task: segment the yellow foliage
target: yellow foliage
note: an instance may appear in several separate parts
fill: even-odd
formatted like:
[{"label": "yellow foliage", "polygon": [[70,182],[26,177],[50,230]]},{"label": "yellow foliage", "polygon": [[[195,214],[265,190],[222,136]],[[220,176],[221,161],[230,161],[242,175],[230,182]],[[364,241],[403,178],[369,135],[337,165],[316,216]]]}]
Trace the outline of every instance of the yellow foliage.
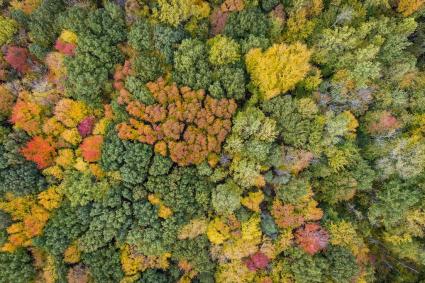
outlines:
[{"label": "yellow foliage", "polygon": [[255,212],[260,212],[260,204],[264,199],[264,194],[260,191],[256,192],[250,192],[247,197],[242,198],[241,203],[241,204]]},{"label": "yellow foliage", "polygon": [[10,2],[10,6],[17,10],[21,10],[22,11],[26,14],[28,15],[30,14],[41,4],[42,0],[13,0]]},{"label": "yellow foliage", "polygon": [[323,211],[318,206],[317,208],[318,202],[311,198],[312,194],[308,194],[309,198],[303,205],[301,209],[302,214],[305,220],[308,221],[315,221],[320,220],[323,216]]},{"label": "yellow foliage", "polygon": [[287,29],[285,33],[282,37],[283,41],[295,42],[296,41],[305,39],[309,37],[313,31],[315,26],[315,22],[307,19],[308,14],[308,10],[305,8],[297,10],[294,14],[291,15],[287,21]]},{"label": "yellow foliage", "polygon": [[45,176],[49,175],[55,177],[55,178],[60,180],[63,179],[63,171],[60,166],[55,165],[47,168],[42,171]]},{"label": "yellow foliage", "polygon": [[407,16],[406,17],[411,15],[417,11],[422,8],[425,2],[424,0],[401,0],[398,2],[397,11],[403,14],[403,16]]},{"label": "yellow foliage", "polygon": [[87,163],[82,159],[84,158],[78,157],[75,162],[74,167],[77,170],[84,173],[84,172],[88,172],[89,168]]},{"label": "yellow foliage", "polygon": [[182,227],[179,233],[178,237],[180,240],[187,239],[192,239],[202,234],[205,234],[207,230],[208,224],[207,220],[205,219],[192,219],[189,223]]},{"label": "yellow foliage", "polygon": [[46,209],[50,211],[59,207],[61,203],[62,199],[62,197],[58,192],[56,187],[51,187],[46,190],[38,194],[38,202]]},{"label": "yellow foliage", "polygon": [[43,132],[47,135],[58,136],[65,130],[64,126],[54,117],[51,117],[45,121],[42,127]]},{"label": "yellow foliage", "polygon": [[104,172],[99,164],[95,164],[91,163],[92,164],[89,164],[90,171],[97,179],[101,179],[105,176],[105,172]]},{"label": "yellow foliage", "polygon": [[55,261],[55,259],[52,255],[48,255],[45,261],[45,264],[42,270],[42,276],[44,280],[43,283],[53,283],[57,282],[58,277],[57,272]]},{"label": "yellow foliage", "polygon": [[122,269],[126,275],[133,275],[140,271],[141,271],[143,265],[144,257],[142,254],[138,255],[130,252],[130,247],[127,243],[122,250],[120,256]]},{"label": "yellow foliage", "polygon": [[15,222],[6,229],[9,235],[7,243],[2,247],[2,251],[12,251],[21,246],[29,246],[32,242],[32,238],[41,234],[43,229],[49,218],[49,212],[42,206],[37,203],[34,198],[29,196],[12,198],[11,196],[7,196],[7,202],[0,202],[0,209],[10,214]]},{"label": "yellow foliage", "polygon": [[82,140],[81,136],[78,131],[77,128],[72,128],[74,129],[68,129],[64,130],[61,134],[61,136],[64,140],[72,145],[78,145],[81,141]]},{"label": "yellow foliage", "polygon": [[69,43],[76,44],[77,42],[77,35],[73,32],[69,30],[64,30],[61,32],[60,39],[63,41]]},{"label": "yellow foliage", "polygon": [[162,141],[155,143],[154,149],[155,153],[157,153],[163,156],[166,156],[167,154],[167,146],[166,142]]},{"label": "yellow foliage", "polygon": [[254,214],[248,221],[242,223],[242,240],[247,241],[251,241],[256,243],[260,243],[261,241],[262,233],[259,225],[261,221],[259,216],[258,214]]},{"label": "yellow foliage", "polygon": [[349,122],[348,123],[348,128],[349,132],[354,133],[355,133],[357,128],[358,128],[359,124],[357,120],[353,114],[349,111],[345,111],[342,113]]},{"label": "yellow foliage", "polygon": [[95,125],[93,131],[93,135],[104,135],[106,131],[106,129],[109,123],[110,123],[110,119],[106,118],[101,118]]},{"label": "yellow foliage", "polygon": [[46,55],[45,59],[45,63],[49,70],[48,79],[49,81],[57,84],[58,88],[63,88],[63,80],[66,74],[66,70],[63,63],[64,59],[64,55],[58,52],[50,52]]},{"label": "yellow foliage", "polygon": [[153,194],[149,194],[148,196],[148,200],[151,204],[156,205],[160,205],[161,202],[159,198]]},{"label": "yellow foliage", "polygon": [[207,230],[207,235],[209,240],[214,244],[221,244],[227,239],[230,237],[230,230],[228,226],[219,218],[215,218],[215,219],[211,221],[208,225]]},{"label": "yellow foliage", "polygon": [[81,253],[79,250],[76,242],[75,242],[72,244],[65,250],[64,255],[64,262],[73,264],[79,262],[81,258]]},{"label": "yellow foliage", "polygon": [[171,209],[168,207],[162,204],[159,206],[158,215],[158,216],[165,219],[171,217],[173,213]]},{"label": "yellow foliage", "polygon": [[251,49],[247,54],[245,59],[248,71],[254,84],[259,87],[264,96],[264,99],[270,99],[278,95],[294,88],[296,84],[304,78],[310,69],[309,61],[311,53],[305,45],[298,42],[290,45],[280,44],[275,44],[264,52],[262,52],[260,48]]},{"label": "yellow foliage", "polygon": [[412,241],[412,237],[409,235],[408,234],[396,235],[385,232],[383,234],[383,240],[393,245],[399,245],[405,243],[411,242]]},{"label": "yellow foliage", "polygon": [[275,239],[276,256],[287,249],[288,248],[292,245],[293,239],[294,237],[292,232],[292,228],[286,228],[288,229],[283,229],[276,240]]},{"label": "yellow foliage", "polygon": [[413,236],[418,237],[423,237],[425,232],[425,211],[418,210],[415,210],[407,212],[406,217],[406,227],[410,234],[411,233]]},{"label": "yellow foliage", "polygon": [[165,219],[171,216],[173,213],[171,209],[163,204],[159,198],[153,194],[149,194],[151,195],[148,195],[148,199],[151,204],[159,206],[158,211],[158,216]]},{"label": "yellow foliage", "polygon": [[215,279],[217,283],[238,283],[251,282],[254,278],[256,273],[249,270],[245,264],[240,260],[233,260],[232,262],[220,264],[216,273],[215,274]]},{"label": "yellow foliage", "polygon": [[67,127],[72,128],[76,127],[80,121],[81,122],[89,113],[89,110],[85,104],[81,101],[76,101],[68,98],[64,98],[57,103],[55,107],[55,117]]},{"label": "yellow foliage", "polygon": [[331,223],[328,230],[330,235],[330,242],[332,245],[336,245],[345,247],[352,251],[352,252],[359,260],[363,261],[367,261],[367,255],[369,251],[367,247],[359,236],[350,222],[342,221],[335,223]]},{"label": "yellow foliage", "polygon": [[156,14],[159,18],[160,21],[167,23],[173,26],[176,26],[192,17],[198,19],[209,17],[210,9],[209,3],[201,0],[158,0],[159,7],[159,16],[157,11]]},{"label": "yellow foliage", "polygon": [[13,198],[15,197],[12,195],[6,195],[6,198],[7,202],[0,202],[0,210],[2,210],[10,214],[12,218],[12,220],[20,220],[24,218],[30,211],[32,206],[35,205],[35,201],[29,196]]},{"label": "yellow foliage", "polygon": [[74,152],[70,149],[61,149],[58,151],[58,155],[55,160],[55,163],[60,166],[64,168],[68,168],[72,166],[74,162]]},{"label": "yellow foliage", "polygon": [[142,254],[135,251],[131,245],[125,244],[121,250],[120,259],[122,268],[125,274],[130,276],[135,274],[139,272],[142,272],[149,268],[167,269],[169,265],[169,259],[172,255],[169,253],[165,253],[160,256],[146,256]]},{"label": "yellow foliage", "polygon": [[264,236],[262,240],[262,242],[259,251],[265,255],[270,259],[272,259],[272,260],[276,258],[278,254],[275,246],[273,243],[273,240],[269,237],[268,236]]}]

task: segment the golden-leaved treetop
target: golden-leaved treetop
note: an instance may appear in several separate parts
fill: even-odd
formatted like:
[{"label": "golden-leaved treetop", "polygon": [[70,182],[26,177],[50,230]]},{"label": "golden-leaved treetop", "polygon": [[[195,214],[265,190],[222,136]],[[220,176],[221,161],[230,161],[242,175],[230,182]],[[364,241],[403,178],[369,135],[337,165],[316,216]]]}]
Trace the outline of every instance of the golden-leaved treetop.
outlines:
[{"label": "golden-leaved treetop", "polygon": [[245,62],[253,84],[257,86],[266,100],[270,99],[278,95],[294,88],[296,84],[304,78],[311,67],[309,63],[311,52],[305,45],[298,42],[290,45],[282,44],[275,44],[263,52],[260,48],[251,49],[246,55]]}]

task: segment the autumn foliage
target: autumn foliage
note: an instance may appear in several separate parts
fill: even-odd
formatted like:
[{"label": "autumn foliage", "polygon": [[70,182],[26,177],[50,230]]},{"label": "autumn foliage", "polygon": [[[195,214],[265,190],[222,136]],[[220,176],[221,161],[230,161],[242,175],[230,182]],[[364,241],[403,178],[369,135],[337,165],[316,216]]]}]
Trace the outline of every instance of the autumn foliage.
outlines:
[{"label": "autumn foliage", "polygon": [[4,58],[12,67],[13,68],[19,72],[24,73],[28,72],[30,70],[30,66],[28,62],[29,53],[27,49],[15,46],[9,46],[7,50],[7,54]]},{"label": "autumn foliage", "polygon": [[224,99],[217,100],[210,97],[202,90],[194,91],[187,87],[178,88],[175,84],[167,85],[165,80],[161,78],[154,82],[150,82],[146,85],[157,102],[156,104],[146,105],[132,98],[130,93],[121,88],[119,100],[126,105],[126,109],[131,116],[130,121],[119,124],[117,128],[121,139],[136,140],[140,142],[155,145],[156,150],[163,155],[168,153],[173,161],[181,165],[198,164],[212,155],[220,153],[221,146],[231,128],[231,118],[237,107],[234,100]]},{"label": "autumn foliage", "polygon": [[319,225],[314,223],[309,223],[303,226],[305,227],[298,228],[295,234],[297,244],[301,246],[304,251],[312,255],[318,252],[323,249],[328,245],[329,237],[328,233]]},{"label": "autumn foliage", "polygon": [[56,151],[54,146],[52,143],[51,139],[45,139],[39,136],[34,136],[21,150],[21,152],[26,159],[32,161],[36,163],[38,168],[41,169],[48,167],[52,164],[56,155]]}]

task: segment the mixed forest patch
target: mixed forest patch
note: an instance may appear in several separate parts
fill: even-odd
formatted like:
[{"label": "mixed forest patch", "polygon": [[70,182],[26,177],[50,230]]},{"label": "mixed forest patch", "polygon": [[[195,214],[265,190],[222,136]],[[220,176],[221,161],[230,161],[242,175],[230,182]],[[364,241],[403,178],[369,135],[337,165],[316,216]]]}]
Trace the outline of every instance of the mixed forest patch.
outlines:
[{"label": "mixed forest patch", "polygon": [[86,283],[196,283],[423,282],[425,278],[425,0],[49,0],[0,0],[0,283],[61,282]]}]

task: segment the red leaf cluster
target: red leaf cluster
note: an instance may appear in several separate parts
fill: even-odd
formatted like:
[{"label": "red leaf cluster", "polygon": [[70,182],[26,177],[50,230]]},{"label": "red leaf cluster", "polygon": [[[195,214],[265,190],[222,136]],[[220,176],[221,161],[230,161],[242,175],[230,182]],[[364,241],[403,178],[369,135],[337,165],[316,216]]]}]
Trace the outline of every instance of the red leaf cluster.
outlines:
[{"label": "red leaf cluster", "polygon": [[367,129],[369,133],[374,134],[383,134],[390,133],[396,130],[400,127],[400,124],[396,117],[393,116],[390,112],[384,111],[378,115],[374,121],[370,123]]},{"label": "red leaf cluster", "polygon": [[258,270],[259,269],[265,269],[269,263],[269,259],[266,255],[259,251],[249,257],[249,259],[245,261],[245,263],[249,270],[254,271]]},{"label": "red leaf cluster", "polygon": [[55,48],[62,54],[71,56],[75,55],[75,53],[76,45],[72,43],[68,43],[58,39],[55,44]]},{"label": "red leaf cluster", "polygon": [[178,88],[176,84],[169,85],[161,78],[154,82],[150,82],[146,85],[158,103],[151,105],[146,105],[132,98],[130,93],[123,88],[120,89],[120,96],[118,101],[123,104],[127,104],[126,110],[132,117],[126,122],[122,123],[117,126],[120,139],[138,140],[143,143],[160,145],[162,154],[168,151],[172,160],[182,166],[201,163],[211,154],[220,154],[221,146],[231,129],[231,119],[236,110],[237,106],[234,100],[224,99],[217,100],[205,95],[204,90],[194,91],[187,87]]},{"label": "red leaf cluster", "polygon": [[221,9],[217,9],[215,10],[214,10],[210,17],[211,29],[211,34],[214,35],[221,34],[219,33],[223,32],[225,26],[229,15],[229,13],[225,12],[224,13]]},{"label": "red leaf cluster", "polygon": [[7,54],[4,58],[6,62],[10,64],[14,69],[22,73],[25,73],[29,71],[30,67],[27,61],[28,57],[29,57],[29,53],[27,49],[15,46],[9,46],[7,50]]},{"label": "red leaf cluster", "polygon": [[86,137],[92,133],[95,121],[95,117],[91,116],[90,116],[88,117],[87,117],[78,124],[77,128],[79,133],[82,137]]},{"label": "red leaf cluster", "polygon": [[40,136],[36,136],[26,144],[27,145],[20,150],[22,154],[27,160],[32,161],[36,163],[39,169],[43,169],[53,164],[56,153],[55,147],[53,146],[53,142],[49,139],[44,139]]},{"label": "red leaf cluster", "polygon": [[307,253],[313,255],[323,249],[327,246],[329,240],[329,236],[327,232],[319,225],[315,223],[310,223],[298,229],[295,234],[297,244]]}]

